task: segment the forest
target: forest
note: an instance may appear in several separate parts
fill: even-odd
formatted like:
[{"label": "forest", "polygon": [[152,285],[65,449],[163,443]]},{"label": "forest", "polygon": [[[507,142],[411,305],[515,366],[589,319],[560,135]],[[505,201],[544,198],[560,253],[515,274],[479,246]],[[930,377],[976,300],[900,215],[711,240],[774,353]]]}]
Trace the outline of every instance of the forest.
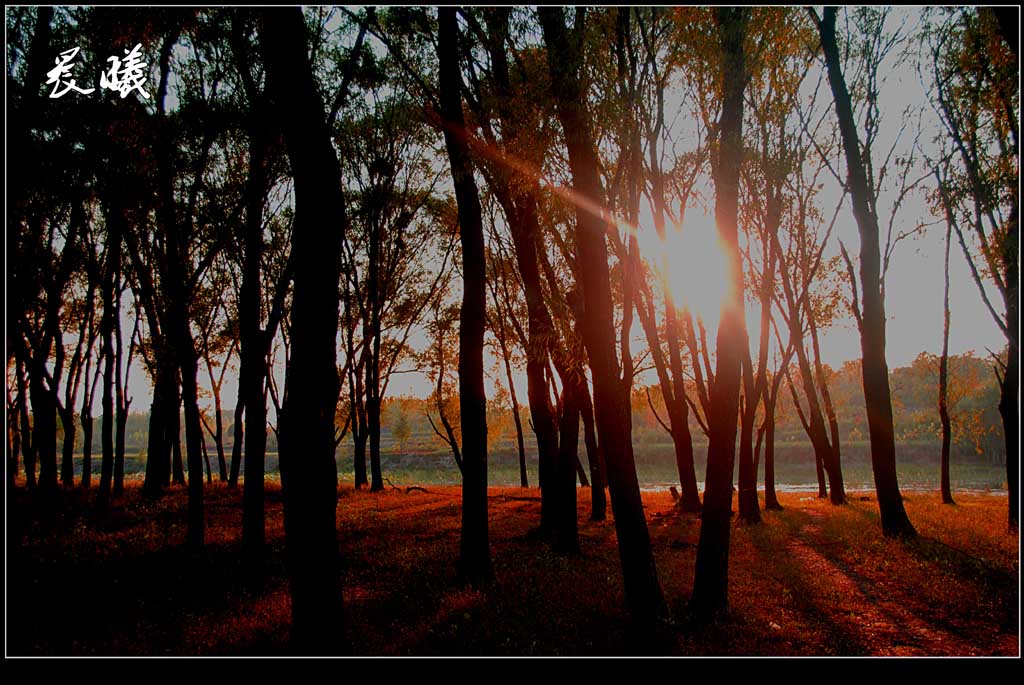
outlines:
[{"label": "forest", "polygon": [[166,7],[18,6],[5,8],[7,72],[6,293],[6,655],[326,655],[1019,656],[1019,7]]}]

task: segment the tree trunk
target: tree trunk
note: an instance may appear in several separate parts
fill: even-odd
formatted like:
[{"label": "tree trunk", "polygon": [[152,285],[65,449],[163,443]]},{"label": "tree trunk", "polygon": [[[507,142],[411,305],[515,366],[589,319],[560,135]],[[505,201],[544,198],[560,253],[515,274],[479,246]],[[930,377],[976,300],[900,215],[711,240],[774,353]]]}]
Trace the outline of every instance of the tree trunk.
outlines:
[{"label": "tree trunk", "polygon": [[944,259],[944,290],[943,311],[944,315],[942,352],[940,358],[938,407],[942,432],[940,471],[940,490],[943,504],[955,504],[951,493],[950,480],[950,473],[951,425],[947,402],[948,398],[948,347],[950,324],[949,287],[949,257],[951,237],[951,224],[947,221],[947,226]]},{"label": "tree trunk", "polygon": [[380,233],[379,225],[373,225],[368,235],[368,276],[366,284],[367,292],[367,320],[364,325],[364,344],[369,353],[366,357],[366,397],[365,408],[369,433],[370,481],[370,492],[376,492],[384,490],[381,468],[381,406],[379,373],[381,324],[380,319],[379,291]]},{"label": "tree trunk", "polygon": [[177,394],[179,388],[175,387],[173,412],[169,413],[170,420],[168,426],[168,431],[170,435],[170,446],[172,458],[172,474],[171,483],[175,485],[185,485],[186,481],[181,446],[181,395]]},{"label": "tree trunk", "polygon": [[63,488],[74,488],[74,452],[76,441],[76,427],[73,408],[67,408],[63,411],[59,411],[61,423],[64,431],[62,446],[61,471],[60,481]]},{"label": "tree trunk", "polygon": [[355,381],[355,387],[353,407],[354,416],[352,429],[354,468],[354,485],[357,490],[369,484],[367,468],[366,448],[369,434],[364,398],[363,375],[357,371],[354,375]]},{"label": "tree trunk", "polygon": [[515,393],[514,386],[510,378],[510,388],[512,388],[512,402],[513,416],[516,430],[518,457],[519,455],[520,483],[521,487],[525,488],[529,487],[527,471],[524,434],[520,413],[518,399]]},{"label": "tree trunk", "polygon": [[[669,350],[669,365],[671,372],[671,403],[666,397],[666,406],[669,416],[681,488],[678,506],[683,512],[696,513],[701,512],[702,506],[696,478],[692,437],[689,426],[689,408],[687,403],[681,351],[682,332],[674,297],[666,280],[662,287],[665,304],[666,336]],[[664,240],[666,236],[665,217],[664,179],[658,158],[656,137],[652,136],[649,142],[649,149],[654,205],[654,225],[659,238]],[[657,100],[658,106],[658,132],[663,125],[664,115],[664,95],[659,93]],[[661,266],[666,273],[669,268],[667,253]]]},{"label": "tree trunk", "polygon": [[[499,338],[503,361],[506,373],[506,379],[509,389],[517,441],[520,475],[520,485],[524,488],[528,487],[528,480],[526,466],[525,444],[517,394],[514,383],[503,323],[499,321],[499,329],[502,331]],[[501,317],[500,310],[497,316]]]},{"label": "tree trunk", "polygon": [[241,337],[239,395],[235,416],[236,426],[232,462],[232,481],[237,482],[238,467],[234,453],[240,450],[244,439],[245,465],[243,492],[242,555],[250,568],[259,567],[266,555],[265,532],[265,484],[266,420],[267,409],[264,385],[266,380],[268,349],[274,332],[261,330],[261,258],[264,252],[263,229],[263,210],[267,184],[267,158],[269,133],[264,124],[265,111],[262,101],[252,103],[253,113],[249,133],[249,171],[245,191],[246,210],[243,275],[239,303],[239,320]]},{"label": "tree trunk", "polygon": [[114,388],[117,359],[115,355],[114,342],[119,307],[117,287],[120,279],[121,241],[125,227],[124,208],[117,198],[107,209],[108,240],[102,287],[103,310],[100,331],[102,341],[104,364],[102,387],[102,441],[101,474],[97,499],[97,508],[102,512],[108,508],[111,495],[114,457],[115,405]]},{"label": "tree trunk", "polygon": [[297,8],[262,10],[260,42],[267,75],[267,93],[276,106],[294,178],[295,210],[291,259],[294,266],[293,296],[291,311],[291,352],[286,373],[286,390],[279,425],[280,455],[285,533],[292,604],[292,642],[295,649],[305,653],[331,653],[347,648],[343,625],[336,518],[337,496],[337,468],[334,456],[334,420],[338,394],[338,376],[336,364],[341,250],[347,219],[341,188],[340,171],[307,53],[307,39],[302,10]]},{"label": "tree trunk", "polygon": [[150,413],[146,468],[143,493],[150,496],[159,496],[165,487],[170,484],[172,467],[171,463],[172,437],[171,432],[173,425],[171,412],[174,397],[177,392],[173,363],[170,353],[158,338],[154,343],[154,353],[156,360],[156,375]]},{"label": "tree trunk", "polygon": [[[7,489],[8,501],[12,501],[15,484],[18,474],[18,466],[21,448],[21,443],[20,432],[17,426],[17,415],[15,411],[10,410],[14,403],[10,401],[8,403],[9,409],[7,417],[8,454]],[[8,399],[10,400],[10,396],[8,393]]]},{"label": "tree trunk", "polygon": [[187,540],[189,546],[195,551],[203,550],[205,543],[205,518],[203,496],[203,439],[201,422],[198,406],[198,359],[188,326],[187,319],[179,319],[181,326],[175,346],[179,352],[182,383],[182,403],[184,407],[188,477],[188,489]]},{"label": "tree trunk", "polygon": [[[540,229],[537,206],[538,183],[533,179],[520,177],[503,184],[503,169],[498,168],[494,190],[509,223],[518,268],[523,284],[528,316],[526,360],[527,396],[534,431],[537,443],[539,469],[543,470],[557,458],[558,440],[554,410],[548,396],[545,376],[554,330],[541,285],[537,251]],[[509,148],[514,150],[532,135],[533,131],[524,129],[521,118],[509,107],[511,88],[505,49],[509,18],[509,12],[495,11],[485,15],[491,39],[489,46],[493,76],[498,94],[497,105],[504,138]]]},{"label": "tree trunk", "polygon": [[463,297],[460,315],[459,354],[459,381],[463,470],[463,500],[460,575],[470,581],[488,580],[492,577],[487,518],[487,426],[484,381],[483,352],[486,307],[485,258],[481,207],[466,139],[461,97],[462,84],[457,47],[458,27],[455,7],[438,8],[439,96],[445,143],[457,201],[463,268]]},{"label": "tree trunk", "polygon": [[759,388],[755,389],[748,342],[744,341],[744,350],[742,366],[743,388],[743,400],[740,404],[740,427],[738,483],[738,510],[740,519],[749,524],[755,524],[761,522],[759,502],[757,492],[757,468],[755,464],[753,443],[757,404],[761,393]]},{"label": "tree trunk", "polygon": [[369,484],[368,476],[366,467],[367,461],[366,457],[367,447],[368,433],[358,433],[353,432],[354,472],[355,489],[359,489]]},{"label": "tree trunk", "polygon": [[227,481],[229,476],[223,441],[224,432],[222,412],[219,390],[215,394],[215,434],[214,439],[218,457],[219,478],[221,482]]},{"label": "tree trunk", "polygon": [[764,470],[765,494],[765,510],[781,511],[782,507],[778,500],[775,488],[774,455],[774,443],[775,421],[774,416],[775,408],[773,404],[767,411],[766,418]]},{"label": "tree trunk", "polygon": [[42,503],[48,507],[54,504],[58,489],[58,477],[56,443],[57,439],[57,409],[52,392],[46,386],[43,379],[44,375],[43,360],[38,359],[40,352],[33,353],[29,377],[29,386],[32,408],[32,439],[39,465],[39,479],[37,485],[37,493]]},{"label": "tree trunk", "polygon": [[576,471],[579,430],[579,404],[574,384],[570,382],[564,385],[559,426],[559,454],[552,474],[553,488],[558,494],[553,500],[554,510],[551,521],[551,528],[553,548],[557,551],[572,553],[578,551],[578,530],[576,506]]},{"label": "tree trunk", "polygon": [[94,424],[94,420],[92,416],[84,413],[86,411],[92,411],[90,406],[80,417],[82,429],[83,439],[82,454],[82,472],[80,480],[80,487],[85,490],[91,489],[92,480],[92,447]]},{"label": "tree trunk", "polygon": [[246,398],[245,421],[248,425],[244,432],[245,446],[245,465],[243,489],[242,550],[243,556],[250,565],[259,563],[266,555],[265,534],[265,458],[267,437],[266,430],[266,398],[263,391],[265,365],[262,357],[254,358],[255,352],[246,359],[252,366],[246,376],[247,384],[241,390]]},{"label": "tree trunk", "polygon": [[717,337],[717,365],[711,393],[708,419],[709,437],[706,483],[695,569],[695,578],[690,607],[699,621],[706,622],[728,607],[728,560],[734,460],[741,371],[746,335],[744,318],[742,265],[738,243],[738,206],[739,172],[742,148],[743,93],[747,78],[743,43],[749,9],[720,7],[716,10],[723,58],[723,82],[725,86],[720,124],[720,151],[715,177],[716,199],[716,220],[721,244],[728,260],[730,292],[723,303]]},{"label": "tree trunk", "polygon": [[[638,483],[631,440],[631,420],[628,390],[621,382],[615,348],[615,336],[604,218],[588,208],[576,206],[577,231],[576,250],[586,314],[583,321],[583,337],[593,376],[596,425],[606,462],[627,603],[629,610],[633,639],[643,640],[653,632],[656,619],[663,609],[663,599],[653,556]],[[578,45],[569,40],[562,8],[543,7],[539,9],[557,111],[566,141],[575,192],[590,202],[599,202],[605,197],[598,173],[598,163],[589,121],[585,109],[586,96],[580,82],[582,56]]]},{"label": "tree trunk", "polygon": [[826,481],[823,456],[815,450],[814,454],[816,475],[818,484],[818,499],[827,499],[829,496]]},{"label": "tree trunk", "polygon": [[765,457],[764,461],[765,483],[765,509],[779,511],[783,508],[778,500],[775,488],[774,458],[775,412],[779,393],[784,374],[783,367],[789,363],[789,352],[784,358],[772,381],[770,393],[766,384],[764,389],[765,421]]},{"label": "tree trunk", "polygon": [[212,484],[212,471],[208,451],[208,445],[206,444],[205,435],[201,442],[201,449],[203,461],[205,465],[206,477],[206,484]]},{"label": "tree trunk", "polygon": [[241,467],[242,451],[245,431],[244,430],[244,405],[243,394],[241,388],[244,381],[243,373],[240,370],[239,379],[239,395],[234,412],[233,435],[233,441],[228,484],[228,488],[236,488]]},{"label": "tree trunk", "polygon": [[[104,287],[103,313],[101,323],[101,335],[104,358],[104,367],[102,385],[102,408],[101,441],[102,446],[101,473],[96,505],[99,512],[104,512],[108,509],[111,496],[113,471],[115,418],[114,409],[114,370],[115,360],[113,343],[114,315],[112,282],[107,282]],[[108,261],[108,269],[112,268]]]},{"label": "tree trunk", "polygon": [[[669,432],[672,439],[681,489],[681,494],[677,507],[682,511],[697,513],[702,509],[696,482],[692,440],[688,423],[688,409],[681,380],[682,376],[678,345],[669,345],[673,369],[677,362],[680,368],[674,386],[669,374],[670,362],[665,359],[658,335],[653,303],[653,295],[645,282],[641,281],[640,294],[636,302],[637,311],[647,339],[659,381],[659,386],[669,419]],[[666,329],[670,340],[675,338],[675,327],[674,304],[666,288]]]},{"label": "tree trunk", "polygon": [[879,230],[871,190],[868,186],[853,114],[851,100],[841,68],[841,59],[835,33],[837,8],[828,6],[820,23],[821,40],[845,153],[854,212],[861,239],[860,260],[860,282],[863,295],[860,328],[863,384],[871,445],[872,465],[883,530],[886,536],[913,536],[917,533],[906,514],[898,485],[892,405],[885,351],[885,310],[881,292]]},{"label": "tree trunk", "polygon": [[16,378],[18,398],[18,409],[24,468],[26,476],[26,486],[29,492],[33,492],[37,484],[36,475],[36,466],[37,460],[28,409],[29,393],[24,348],[19,345],[16,349]]},{"label": "tree trunk", "polygon": [[1006,465],[1009,505],[1008,524],[1012,530],[1018,529],[1019,523],[1018,513],[1019,501],[1019,390],[1019,350],[1012,340],[1009,349],[1009,359],[1000,388],[999,412],[1002,418],[1006,453]]},{"label": "tree trunk", "polygon": [[[112,495],[116,497],[122,496],[124,488],[125,432],[128,408],[125,403],[125,391],[122,380],[122,366],[123,352],[120,321],[121,311],[121,304],[120,291],[115,294],[114,313],[115,353],[115,436],[114,465]],[[114,286],[119,287],[119,283]]]},{"label": "tree trunk", "polygon": [[1002,418],[1005,444],[1007,482],[1008,488],[1008,524],[1011,531],[1018,530],[1019,522],[1019,376],[1019,208],[1016,204],[1012,208],[1008,223],[1007,236],[1002,245],[1002,259],[1005,271],[1004,278],[1005,288],[1003,293],[1008,335],[1008,358],[1000,389],[999,411]]},{"label": "tree trunk", "polygon": [[814,311],[808,308],[808,320],[810,327],[813,351],[815,358],[815,376],[818,387],[821,393],[824,410],[829,426],[829,460],[826,464],[831,464],[830,481],[831,503],[836,504],[844,504],[846,500],[841,461],[841,449],[838,422],[828,385],[821,361],[820,347]]},{"label": "tree trunk", "polygon": [[[797,327],[790,331],[793,338],[804,391],[808,402],[808,411],[807,418],[809,429],[808,434],[815,452],[816,461],[828,479],[828,491],[831,503],[839,506],[845,502],[845,493],[840,466],[836,460],[836,449],[829,441],[825,426],[825,421],[817,395],[817,389],[808,358],[799,331],[802,327],[797,322]],[[819,384],[825,381],[819,373]],[[808,318],[813,315],[808,311]]]},{"label": "tree trunk", "polygon": [[381,467],[381,454],[380,450],[381,434],[380,399],[372,396],[367,399],[366,405],[369,445],[370,469],[370,492],[376,492],[384,489]]},{"label": "tree trunk", "polygon": [[129,406],[117,406],[115,414],[115,443],[113,485],[112,492],[113,496],[120,496],[124,490],[124,479],[126,448],[126,431]]},{"label": "tree trunk", "polygon": [[597,440],[592,399],[585,379],[583,379],[578,390],[580,412],[584,431],[584,437],[591,483],[591,521],[602,521],[606,519],[607,502],[605,489],[607,484],[606,471],[602,451]]}]

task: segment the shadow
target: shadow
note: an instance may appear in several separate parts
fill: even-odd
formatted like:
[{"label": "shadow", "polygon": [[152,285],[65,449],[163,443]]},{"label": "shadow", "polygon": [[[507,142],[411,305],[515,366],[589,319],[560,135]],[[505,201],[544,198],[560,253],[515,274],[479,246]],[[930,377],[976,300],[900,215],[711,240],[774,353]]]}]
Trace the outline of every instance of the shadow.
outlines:
[{"label": "shadow", "polygon": [[799,539],[816,552],[822,553],[798,531],[815,520],[810,515],[793,508],[789,508],[775,515],[772,523],[750,529],[749,537],[760,562],[759,566],[777,583],[788,590],[791,606],[814,630],[825,635],[825,642],[833,654],[845,656],[872,655],[872,648],[853,630],[843,628],[836,620],[826,602],[819,600],[814,586],[808,579],[809,570],[792,562],[786,550],[778,548],[769,534],[768,525],[777,525],[785,528],[785,540]]}]

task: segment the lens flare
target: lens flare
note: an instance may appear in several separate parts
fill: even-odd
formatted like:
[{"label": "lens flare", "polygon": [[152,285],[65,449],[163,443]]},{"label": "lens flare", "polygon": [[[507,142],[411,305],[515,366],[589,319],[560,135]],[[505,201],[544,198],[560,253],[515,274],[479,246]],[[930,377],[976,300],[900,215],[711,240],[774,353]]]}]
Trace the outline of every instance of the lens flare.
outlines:
[{"label": "lens flare", "polygon": [[667,227],[665,240],[660,240],[653,230],[640,232],[640,248],[645,257],[668,286],[678,308],[688,308],[695,317],[701,318],[710,334],[717,330],[722,305],[729,293],[729,281],[727,261],[719,241],[714,219],[695,212],[687,215],[682,226]]}]

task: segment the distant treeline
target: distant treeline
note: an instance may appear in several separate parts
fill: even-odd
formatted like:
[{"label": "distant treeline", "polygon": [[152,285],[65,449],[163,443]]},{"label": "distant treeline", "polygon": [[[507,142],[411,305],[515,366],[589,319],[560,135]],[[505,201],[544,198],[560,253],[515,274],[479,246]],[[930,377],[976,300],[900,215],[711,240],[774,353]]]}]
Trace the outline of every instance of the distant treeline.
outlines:
[{"label": "distant treeline", "polygon": [[[952,382],[956,394],[953,412],[953,451],[964,463],[1003,464],[1006,458],[998,407],[999,386],[988,361],[971,354],[951,356]],[[941,429],[937,409],[938,359],[924,352],[908,367],[895,368],[890,375],[894,398],[895,425],[899,457],[915,463],[930,463],[937,460]],[[434,416],[434,404],[430,399],[402,396],[382,400],[382,451],[393,456],[447,452],[450,448],[431,429],[428,413]],[[867,434],[859,361],[850,361],[837,370],[828,369],[842,438],[849,458],[869,458],[866,446]],[[672,461],[672,440],[659,423],[659,416],[664,420],[664,406],[656,387],[635,387],[632,398],[633,441],[637,448],[638,462]],[[515,428],[507,393],[500,393],[488,406],[488,435],[493,454],[513,453],[516,448]],[[789,397],[782,395],[776,415],[776,440],[779,445],[778,459],[782,462],[799,454],[786,449],[785,445],[807,445],[807,438]],[[132,412],[128,417],[125,438],[128,458],[144,458],[148,438],[149,414]],[[706,448],[706,439],[693,415],[689,416],[698,454]],[[233,450],[234,425],[229,413],[225,418],[225,450]],[[268,426],[267,451],[273,453],[278,451],[276,431]],[[353,448],[349,436],[339,443],[337,457],[344,458]],[[535,455],[536,449],[527,429],[527,455]],[[97,433],[93,441],[93,452],[101,451],[101,439]],[[528,407],[519,408],[524,426],[529,416]],[[214,449],[212,438],[206,435],[209,451]],[[182,426],[179,439],[184,443],[185,433]],[[648,390],[657,414],[648,402]]]}]

